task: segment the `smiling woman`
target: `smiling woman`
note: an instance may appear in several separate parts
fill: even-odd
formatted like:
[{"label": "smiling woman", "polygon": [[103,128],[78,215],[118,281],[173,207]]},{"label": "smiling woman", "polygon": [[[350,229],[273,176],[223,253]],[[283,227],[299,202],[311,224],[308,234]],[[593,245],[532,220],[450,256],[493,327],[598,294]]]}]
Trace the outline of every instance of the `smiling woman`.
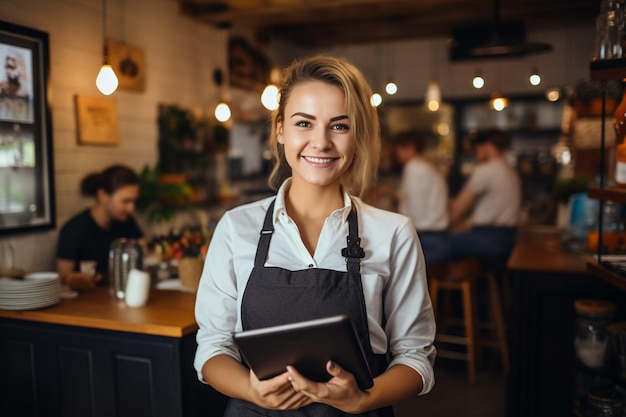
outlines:
[{"label": "smiling woman", "polygon": [[[374,181],[377,171],[380,146],[379,125],[376,110],[369,105],[371,90],[360,71],[348,62],[334,57],[317,56],[295,62],[286,69],[281,85],[279,106],[273,113],[269,144],[277,162],[270,178],[278,195],[232,209],[223,215],[214,232],[198,290],[195,313],[198,327],[195,367],[201,379],[232,399],[225,416],[342,416],[346,413],[371,416],[393,416],[391,405],[403,399],[430,391],[434,383],[433,373],[435,324],[426,284],[424,260],[414,226],[409,218],[367,205],[359,197]],[[232,333],[346,314],[355,327],[375,382],[372,388],[360,389],[353,374],[328,357],[326,362],[327,382],[315,382],[303,376],[295,366],[288,366],[277,376],[262,380],[243,364]]]}]

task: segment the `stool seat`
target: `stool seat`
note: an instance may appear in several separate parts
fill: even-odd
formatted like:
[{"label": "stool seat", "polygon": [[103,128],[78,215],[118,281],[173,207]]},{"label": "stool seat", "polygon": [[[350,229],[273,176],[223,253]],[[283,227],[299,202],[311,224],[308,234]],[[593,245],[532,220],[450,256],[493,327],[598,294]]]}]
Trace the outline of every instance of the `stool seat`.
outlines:
[{"label": "stool seat", "polygon": [[[435,341],[440,342],[444,345],[465,345],[465,352],[444,349],[437,346],[437,352],[438,356],[447,358],[467,361],[468,381],[471,386],[476,383],[476,369],[479,357],[478,352],[479,346],[496,348],[500,351],[504,373],[508,374],[508,349],[505,332],[500,297],[495,275],[492,273],[483,271],[482,264],[479,259],[468,258],[426,266],[430,292],[433,308],[437,322],[437,332]],[[446,334],[445,317],[440,317],[438,306],[439,296],[441,291],[460,291],[462,298],[464,335]],[[482,340],[479,336],[479,321],[477,311],[476,280],[486,278],[488,283],[489,319],[496,334],[495,341]]]}]

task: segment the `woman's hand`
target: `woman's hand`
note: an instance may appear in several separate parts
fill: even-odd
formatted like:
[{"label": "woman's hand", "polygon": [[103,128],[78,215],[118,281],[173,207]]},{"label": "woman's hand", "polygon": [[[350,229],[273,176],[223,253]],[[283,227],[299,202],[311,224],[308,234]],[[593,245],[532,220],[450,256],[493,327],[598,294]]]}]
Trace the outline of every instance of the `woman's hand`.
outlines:
[{"label": "woman's hand", "polygon": [[296,409],[310,404],[314,401],[303,393],[297,392],[292,385],[289,379],[289,373],[285,372],[268,380],[260,381],[252,371],[249,371],[250,377],[249,383],[250,389],[250,396],[255,404],[267,409],[284,410],[289,410]]},{"label": "woman's hand", "polygon": [[287,367],[289,379],[294,390],[307,396],[313,402],[317,402],[327,404],[348,413],[356,413],[364,411],[364,403],[368,395],[366,391],[360,390],[353,375],[332,361],[328,361],[326,365],[326,370],[332,377],[328,382],[322,383],[315,382],[308,379],[303,376],[292,366]]}]

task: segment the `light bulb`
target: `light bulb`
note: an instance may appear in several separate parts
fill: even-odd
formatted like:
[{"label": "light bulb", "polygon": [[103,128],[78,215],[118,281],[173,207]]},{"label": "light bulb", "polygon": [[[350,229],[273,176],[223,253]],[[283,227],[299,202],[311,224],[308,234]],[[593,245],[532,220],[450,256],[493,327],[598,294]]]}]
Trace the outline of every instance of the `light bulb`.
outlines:
[{"label": "light bulb", "polygon": [[117,88],[119,83],[118,79],[111,65],[107,64],[103,64],[100,70],[96,79],[96,85],[98,89],[101,93],[105,95],[109,95],[113,93]]},{"label": "light bulb", "polygon": [[552,88],[547,90],[545,94],[547,99],[552,102],[558,101],[560,98],[561,94],[559,89],[557,88]]},{"label": "light bulb", "polygon": [[382,102],[382,96],[378,93],[373,93],[370,99],[370,103],[372,107],[378,107]]},{"label": "light bulb", "polygon": [[386,90],[387,94],[392,95],[396,94],[398,90],[397,84],[394,82],[391,81],[387,83],[385,87],[385,92]]},{"label": "light bulb", "polygon": [[268,84],[265,88],[261,96],[261,101],[264,107],[269,110],[272,111],[278,108],[279,103],[278,100],[279,91],[277,86],[273,84]]},{"label": "light bulb", "polygon": [[477,75],[473,78],[472,83],[475,89],[480,89],[485,86],[485,81],[483,77],[479,75]]},{"label": "light bulb", "polygon": [[221,122],[225,122],[229,120],[231,116],[231,111],[227,103],[222,102],[217,105],[215,109],[215,113],[214,113],[217,120]]},{"label": "light bulb", "polygon": [[438,110],[440,106],[441,98],[441,93],[439,85],[436,80],[430,80],[427,86],[426,97],[426,105],[429,110],[434,112]]},{"label": "light bulb", "polygon": [[541,82],[541,78],[539,74],[535,73],[534,73],[529,76],[529,81],[531,85],[536,86],[540,84]]}]

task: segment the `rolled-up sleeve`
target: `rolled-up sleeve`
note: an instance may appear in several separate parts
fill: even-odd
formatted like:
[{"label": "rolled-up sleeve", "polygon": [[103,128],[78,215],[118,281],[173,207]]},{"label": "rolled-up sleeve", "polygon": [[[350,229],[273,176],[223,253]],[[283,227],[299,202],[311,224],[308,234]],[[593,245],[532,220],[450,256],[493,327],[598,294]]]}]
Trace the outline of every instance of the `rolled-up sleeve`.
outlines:
[{"label": "rolled-up sleeve", "polygon": [[200,381],[204,381],[202,374],[202,367],[211,358],[220,354],[226,354],[240,360],[239,354],[232,341],[232,334],[237,324],[237,282],[233,264],[233,229],[227,213],[217,225],[208,250],[196,298],[195,309],[195,317],[199,327],[196,338],[198,346],[195,354],[194,365]]},{"label": "rolled-up sleeve", "polygon": [[423,391],[419,394],[426,394],[433,388],[435,380],[433,368],[436,354],[436,350],[433,344],[436,330],[436,326],[427,284],[425,262],[416,232],[411,222],[407,221],[403,226],[398,228],[390,249],[390,278],[385,292],[384,305],[386,316],[385,332],[388,336],[391,359],[390,366],[401,364],[411,367],[423,377]]}]

